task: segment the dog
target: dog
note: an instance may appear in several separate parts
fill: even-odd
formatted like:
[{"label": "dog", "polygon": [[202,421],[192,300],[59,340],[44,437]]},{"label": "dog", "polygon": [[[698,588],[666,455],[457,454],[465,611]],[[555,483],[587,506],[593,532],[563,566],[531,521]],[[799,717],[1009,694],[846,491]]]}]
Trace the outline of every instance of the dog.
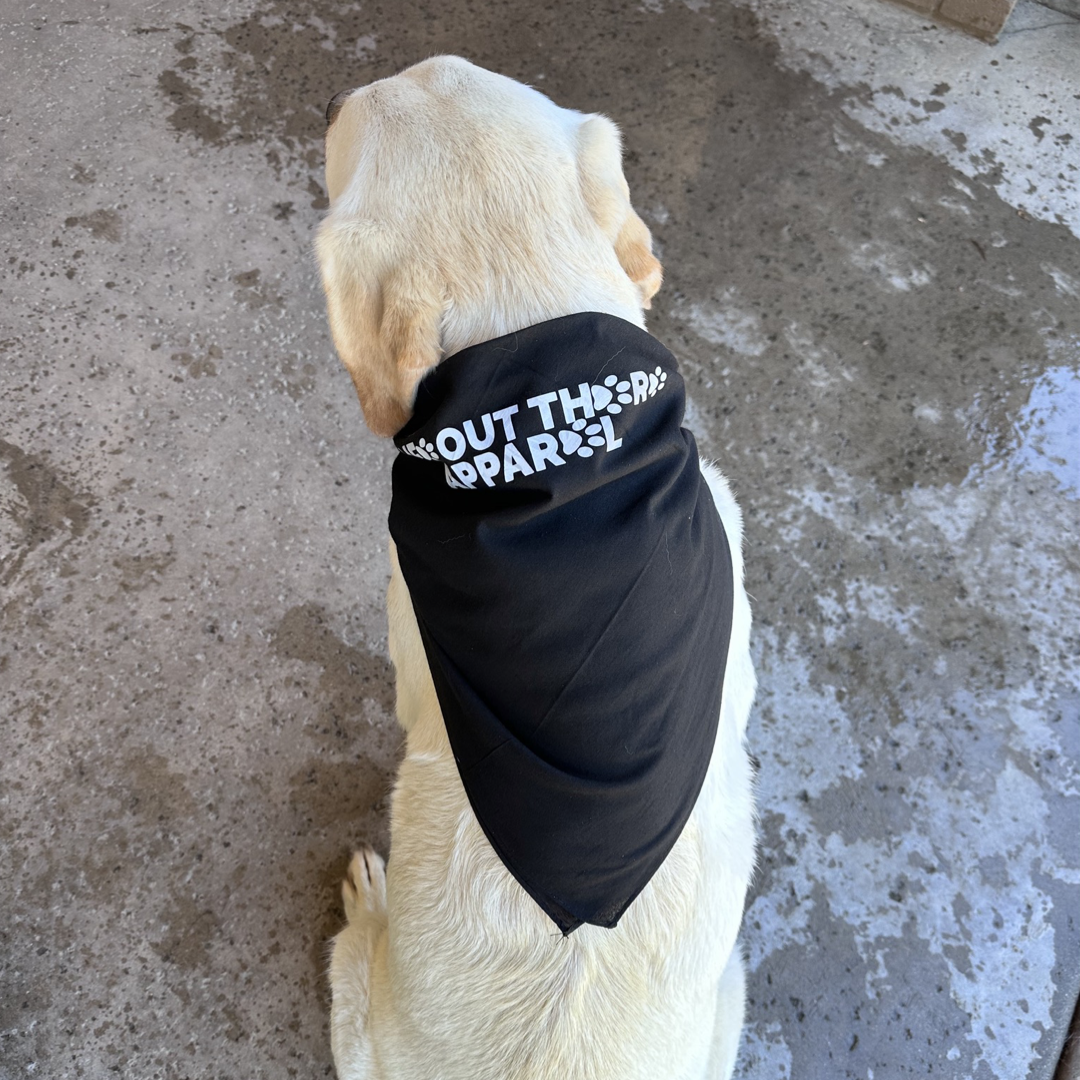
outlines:
[{"label": "dog", "polygon": [[[744,1011],[745,980],[737,933],[756,857],[752,772],[743,737],[756,686],[749,648],[750,608],[743,586],[742,520],[727,480],[694,455],[691,472],[718,517],[729,553],[727,656],[699,658],[711,645],[688,643],[693,670],[722,670],[722,698],[694,790],[673,793],[686,809],[666,842],[651,847],[646,875],[613,887],[618,903],[574,907],[561,883],[590,877],[588,857],[575,849],[566,875],[557,850],[544,852],[551,890],[522,867],[548,818],[541,813],[507,842],[497,788],[482,794],[448,710],[457,670],[432,639],[430,609],[451,620],[471,604],[471,582],[444,574],[445,601],[437,576],[425,584],[424,615],[411,592],[420,588],[402,537],[423,548],[427,503],[398,511],[398,540],[390,540],[389,651],[396,673],[396,711],[407,745],[392,799],[390,860],[365,847],[354,853],[342,891],[348,925],[334,938],[330,965],[332,1051],[339,1080],[599,1080],[727,1078],[734,1071]],[[550,391],[474,418],[472,425],[425,434],[417,416],[438,414],[433,381],[453,370],[448,386],[487,382],[475,365],[491,361],[511,383],[524,370],[515,358],[546,355],[533,328],[611,333],[653,356],[643,317],[662,281],[649,230],[630,205],[618,128],[607,118],[561,108],[532,88],[455,57],[440,56],[333,99],[327,111],[326,177],[330,206],[316,240],[333,341],[354,383],[368,427],[379,436],[399,436],[395,470],[427,468],[434,499],[515,499],[513,482],[568,476],[589,453],[582,421],[590,420],[596,452],[582,467],[619,460],[620,423],[661,408],[666,370],[599,369],[593,390],[552,373]],[[509,694],[525,666],[488,660],[486,648],[472,651],[481,680],[491,677]],[[649,645],[647,630],[625,632],[620,649]],[[530,671],[542,679],[551,672],[530,653]],[[528,412],[539,433],[526,439],[521,427]],[[500,622],[500,612],[484,611],[479,623]],[[636,444],[648,461],[648,429]],[[548,803],[552,823],[561,819],[558,801]],[[604,590],[603,568],[588,579]]]}]

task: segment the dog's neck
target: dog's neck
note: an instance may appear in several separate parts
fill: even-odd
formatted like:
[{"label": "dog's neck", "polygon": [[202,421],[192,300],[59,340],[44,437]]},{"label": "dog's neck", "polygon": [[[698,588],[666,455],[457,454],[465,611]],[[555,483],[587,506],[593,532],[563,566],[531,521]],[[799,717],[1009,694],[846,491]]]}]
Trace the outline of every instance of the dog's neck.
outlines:
[{"label": "dog's neck", "polygon": [[500,295],[485,298],[486,302],[451,307],[444,312],[440,328],[443,359],[471,346],[495,339],[522,329],[564,316],[584,312],[600,312],[625,320],[640,328],[645,329],[644,313],[636,290],[626,278],[624,283],[592,282],[582,287],[578,284],[572,297],[566,295],[549,297]]}]

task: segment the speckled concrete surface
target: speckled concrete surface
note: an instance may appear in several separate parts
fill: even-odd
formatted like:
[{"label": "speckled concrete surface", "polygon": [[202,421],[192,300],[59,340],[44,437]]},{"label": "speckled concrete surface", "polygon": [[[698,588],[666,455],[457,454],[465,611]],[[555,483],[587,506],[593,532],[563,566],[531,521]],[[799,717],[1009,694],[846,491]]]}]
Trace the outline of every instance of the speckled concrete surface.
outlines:
[{"label": "speckled concrete surface", "polygon": [[180,1078],[330,1076],[324,946],[340,922],[336,885],[356,840],[387,848],[385,801],[398,753],[382,609],[390,450],[364,431],[349,380],[332,355],[310,245],[321,208],[321,109],[332,94],[439,51],[455,52],[543,88],[563,104],[607,112],[625,128],[630,185],[660,244],[668,276],[650,327],[684,362],[698,437],[736,484],[746,516],[761,691],[750,738],[761,765],[762,865],[745,920],[751,1000],[740,1075],[818,1080],[925,1075],[992,1080],[1052,1077],[1080,981],[1080,638],[1080,203],[1080,24],[1023,0],[999,46],[988,47],[872,0],[646,0],[642,4],[394,3],[53,0],[5,9],[0,26],[3,257],[0,302],[0,1076]]}]

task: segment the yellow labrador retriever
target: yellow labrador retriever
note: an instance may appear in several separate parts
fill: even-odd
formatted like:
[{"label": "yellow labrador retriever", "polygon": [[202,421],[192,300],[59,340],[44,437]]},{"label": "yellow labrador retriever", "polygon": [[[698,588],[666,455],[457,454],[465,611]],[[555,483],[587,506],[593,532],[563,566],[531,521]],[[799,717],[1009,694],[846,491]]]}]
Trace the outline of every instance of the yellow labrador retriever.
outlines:
[{"label": "yellow labrador retriever", "polygon": [[[630,205],[618,131],[607,118],[563,109],[532,89],[454,57],[435,57],[388,79],[336,96],[328,110],[326,179],[331,206],[316,241],[333,337],[373,432],[397,438],[389,595],[389,646],[397,677],[397,714],[408,741],[392,804],[390,861],[364,847],[352,860],[343,893],[348,924],[334,941],[331,969],[333,1055],[340,1080],[698,1080],[732,1075],[743,1020],[744,974],[736,938],[755,853],[751,771],[743,740],[756,683],[749,652],[750,609],[742,585],[741,516],[725,479],[693,454],[692,437],[679,431],[681,382],[666,350],[645,333],[643,313],[662,280],[648,230]],[[646,592],[644,615],[586,650],[609,649],[608,667],[582,677],[580,613],[566,627],[533,609],[502,612],[490,597],[545,590],[519,569],[530,553],[520,536],[547,538],[559,529],[529,525],[542,510],[578,529],[590,573],[578,578],[575,551],[546,559],[574,613],[573,581],[621,615],[639,580],[623,588],[613,557],[609,589],[603,559],[604,521],[618,521],[620,551],[655,533],[648,557],[672,603]],[[724,586],[726,621],[715,618],[673,559],[678,542]],[[621,702],[617,742],[565,703],[584,700],[604,680],[604,693]],[[558,725],[568,739],[585,723],[590,766],[576,774],[541,737]],[[443,412],[479,388],[501,406],[452,423]],[[498,548],[485,499],[524,530]],[[468,507],[468,530],[424,542],[462,507]],[[526,733],[512,726],[532,711],[548,682],[558,690]],[[665,520],[658,507],[678,488],[691,510]],[[712,715],[672,721],[684,701],[711,702]],[[583,347],[583,378],[558,349],[570,340]],[[458,615],[482,634],[479,647],[458,641]],[[612,511],[608,491],[626,481],[639,486]],[[546,657],[575,655],[573,679]],[[632,780],[616,761],[624,752],[635,761]],[[633,702],[639,702],[645,739],[636,737]],[[581,508],[601,507],[584,528]],[[491,566],[473,580],[465,566]],[[667,639],[681,639],[676,665]],[[544,792],[521,803],[534,781]]]}]

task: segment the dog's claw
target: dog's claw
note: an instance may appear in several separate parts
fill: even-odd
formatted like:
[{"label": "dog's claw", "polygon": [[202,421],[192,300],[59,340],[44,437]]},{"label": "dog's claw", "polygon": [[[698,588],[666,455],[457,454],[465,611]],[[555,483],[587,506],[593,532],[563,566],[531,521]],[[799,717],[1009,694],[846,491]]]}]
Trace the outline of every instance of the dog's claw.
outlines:
[{"label": "dog's claw", "polygon": [[354,852],[342,885],[342,897],[347,918],[350,922],[362,911],[374,912],[384,910],[386,892],[384,860],[370,847],[366,845]]}]

